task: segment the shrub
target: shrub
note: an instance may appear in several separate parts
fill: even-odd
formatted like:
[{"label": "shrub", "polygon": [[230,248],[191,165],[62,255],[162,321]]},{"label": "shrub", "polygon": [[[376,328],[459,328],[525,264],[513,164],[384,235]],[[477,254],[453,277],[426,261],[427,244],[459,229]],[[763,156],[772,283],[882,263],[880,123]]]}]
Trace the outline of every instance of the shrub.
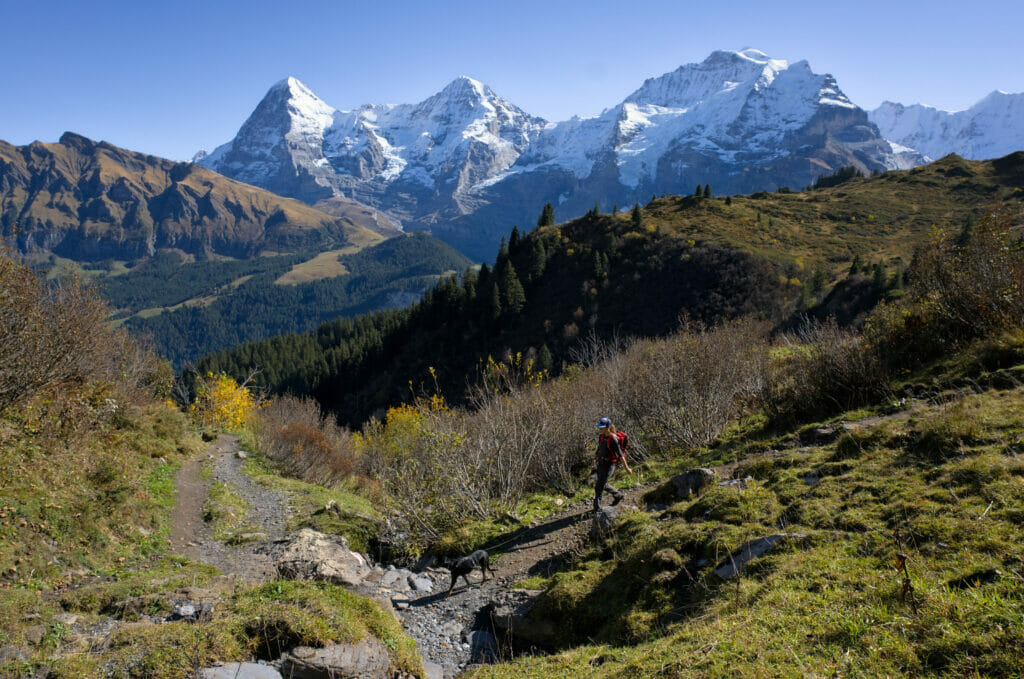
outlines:
[{"label": "shrub", "polygon": [[199,425],[221,427],[228,430],[237,431],[254,420],[257,405],[255,397],[245,384],[240,385],[224,373],[217,374],[209,373],[197,380],[195,399],[188,410]]},{"label": "shrub", "polygon": [[773,365],[771,385],[766,394],[766,410],[775,420],[792,420],[841,412],[875,402],[889,394],[888,375],[885,364],[874,347],[852,331],[839,328],[834,321],[819,325],[809,325],[796,335],[785,340],[786,350],[780,353]]},{"label": "shrub", "polygon": [[350,432],[324,416],[318,403],[314,399],[282,396],[267,403],[259,412],[255,429],[261,450],[286,473],[302,480],[327,487],[334,487],[355,473],[357,461]]},{"label": "shrub", "polygon": [[112,334],[105,325],[108,309],[94,291],[75,278],[48,283],[26,267],[13,261],[7,254],[0,253],[0,410],[24,402],[42,391],[65,385],[82,385],[96,377],[113,356],[108,344]]},{"label": "shrub", "polygon": [[618,410],[637,426],[644,439],[661,450],[696,447],[710,443],[749,404],[759,398],[764,385],[766,358],[766,325],[750,320],[742,320],[710,328],[699,326],[690,328],[663,340],[636,343],[626,355],[624,373],[615,392]]}]

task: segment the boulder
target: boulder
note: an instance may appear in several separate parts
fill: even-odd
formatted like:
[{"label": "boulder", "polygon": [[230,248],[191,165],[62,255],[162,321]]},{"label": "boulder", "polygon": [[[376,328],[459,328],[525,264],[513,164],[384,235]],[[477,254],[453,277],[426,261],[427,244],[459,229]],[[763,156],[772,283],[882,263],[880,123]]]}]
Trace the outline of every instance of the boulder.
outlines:
[{"label": "boulder", "polygon": [[408,582],[412,589],[418,592],[428,593],[432,591],[434,583],[429,577],[423,576],[409,575]]},{"label": "boulder", "polygon": [[422,662],[424,669],[424,679],[445,679],[443,666],[425,659],[423,659]]},{"label": "boulder", "polygon": [[306,528],[284,539],[273,543],[268,550],[272,557],[278,573],[285,578],[305,580],[316,580],[349,586],[356,586],[369,574],[370,569],[364,557],[348,548],[347,540],[343,537],[330,535]]},{"label": "boulder", "polygon": [[807,534],[801,533],[780,533],[755,539],[747,542],[723,560],[714,570],[714,574],[724,580],[730,579],[739,573],[747,563],[757,557],[772,551],[778,543],[786,540],[807,538]]},{"label": "boulder", "polygon": [[199,675],[200,679],[282,679],[280,672],[272,666],[246,662],[244,663],[230,663],[217,667],[201,669]]},{"label": "boulder", "polygon": [[25,649],[13,646],[4,646],[0,648],[0,664],[18,662],[28,662],[30,655]]},{"label": "boulder", "polygon": [[368,637],[356,643],[331,645],[324,648],[296,647],[281,657],[281,674],[292,679],[334,679],[338,677],[359,677],[363,679],[390,679],[391,660],[387,650],[380,641],[373,637]]},{"label": "boulder", "polygon": [[609,532],[615,520],[619,517],[620,513],[619,508],[609,506],[603,507],[595,511],[593,516],[591,528],[591,537],[595,539],[599,539]]},{"label": "boulder", "polygon": [[675,487],[677,495],[681,499],[687,499],[693,495],[699,494],[703,489],[711,484],[717,476],[715,470],[708,468],[695,468],[672,477],[671,482]]}]

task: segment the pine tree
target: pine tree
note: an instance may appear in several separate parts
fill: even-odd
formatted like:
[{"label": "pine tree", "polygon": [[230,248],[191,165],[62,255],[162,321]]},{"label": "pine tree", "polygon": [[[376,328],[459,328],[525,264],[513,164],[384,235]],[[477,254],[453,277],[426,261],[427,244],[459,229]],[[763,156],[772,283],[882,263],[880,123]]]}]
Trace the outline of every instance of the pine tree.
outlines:
[{"label": "pine tree", "polygon": [[501,280],[501,298],[502,308],[507,312],[518,314],[521,311],[526,301],[525,292],[522,285],[512,264],[508,263],[504,268]]},{"label": "pine tree", "polygon": [[703,186],[700,184],[698,184],[693,195],[698,198],[702,197],[703,193]]},{"label": "pine tree", "polygon": [[547,202],[544,206],[537,223],[538,227],[552,226],[556,223],[555,220],[554,208],[550,202]]},{"label": "pine tree", "polygon": [[812,290],[815,295],[819,295],[823,292],[826,285],[828,276],[827,272],[823,266],[819,264],[815,269],[812,279]]},{"label": "pine tree", "polygon": [[853,259],[848,273],[848,277],[854,276],[859,274],[861,270],[862,266],[862,262],[861,258],[859,254],[855,254]]},{"label": "pine tree", "polygon": [[873,286],[877,291],[882,292],[885,290],[887,282],[887,277],[885,264],[882,262],[874,264],[873,277]]},{"label": "pine tree", "polygon": [[619,207],[617,203],[614,203],[612,209],[611,214],[614,215],[618,215],[619,213]]},{"label": "pine tree", "polygon": [[550,373],[553,368],[553,358],[551,352],[546,343],[544,343],[539,351],[537,361],[537,366],[538,370]]},{"label": "pine tree", "polygon": [[638,202],[636,202],[632,211],[631,218],[633,227],[638,229],[642,227],[643,217],[642,211],[640,207]]},{"label": "pine tree", "polygon": [[517,225],[514,225],[508,241],[508,249],[511,254],[516,251],[521,241],[521,237],[520,232]]},{"label": "pine tree", "polygon": [[530,267],[527,273],[530,281],[537,280],[543,275],[546,265],[546,251],[539,239],[535,239],[531,250]]},{"label": "pine tree", "polygon": [[732,204],[732,200],[731,196],[726,196],[725,200],[725,204],[727,205],[731,205]]},{"label": "pine tree", "polygon": [[595,250],[593,254],[593,262],[592,266],[593,270],[593,275],[596,280],[601,281],[607,277],[607,272],[605,268],[604,262],[602,259],[602,253]]},{"label": "pine tree", "polygon": [[709,199],[712,197],[712,193],[710,184],[709,183],[705,185],[703,192],[703,196],[704,198]]},{"label": "pine tree", "polygon": [[593,209],[593,214],[595,217],[600,215],[600,211],[599,204],[596,200]]},{"label": "pine tree", "polygon": [[491,319],[494,320],[498,319],[502,313],[502,307],[500,291],[497,283],[492,283],[489,307],[489,314]]}]

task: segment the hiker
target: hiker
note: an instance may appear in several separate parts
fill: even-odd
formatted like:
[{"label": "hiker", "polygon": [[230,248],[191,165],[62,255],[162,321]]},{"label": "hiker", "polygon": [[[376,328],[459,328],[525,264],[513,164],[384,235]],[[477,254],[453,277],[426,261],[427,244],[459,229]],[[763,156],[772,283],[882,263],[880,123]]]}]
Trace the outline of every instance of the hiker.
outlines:
[{"label": "hiker", "polygon": [[626,460],[624,443],[627,439],[624,433],[619,433],[608,417],[602,417],[597,424],[599,439],[595,454],[594,468],[597,475],[595,487],[594,510],[599,510],[601,506],[601,499],[604,492],[612,493],[613,499],[612,506],[617,505],[624,497],[623,493],[609,484],[608,481],[614,473],[620,463],[629,474],[633,473]]}]

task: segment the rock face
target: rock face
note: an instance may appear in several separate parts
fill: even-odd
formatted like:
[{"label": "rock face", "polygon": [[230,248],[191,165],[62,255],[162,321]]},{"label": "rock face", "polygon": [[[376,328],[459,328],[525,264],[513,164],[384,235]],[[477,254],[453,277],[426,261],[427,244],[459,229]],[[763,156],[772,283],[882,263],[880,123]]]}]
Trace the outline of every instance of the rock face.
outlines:
[{"label": "rock face", "polygon": [[496,630],[507,637],[510,642],[530,646],[549,647],[555,643],[557,630],[551,621],[531,618],[530,613],[540,590],[515,590],[507,595],[504,602],[496,605],[491,612],[491,619]]},{"label": "rock face", "polygon": [[380,237],[352,221],[339,219],[302,203],[229,179],[191,163],[180,163],[122,149],[105,142],[98,143],[72,133],[65,133],[57,144],[36,143],[17,147],[0,140],[0,230],[6,243],[23,252],[50,252],[79,261],[109,258],[128,259],[151,255],[159,248],[176,248],[195,253],[213,252],[243,258],[267,249],[284,252]]},{"label": "rock face", "polygon": [[361,583],[371,570],[366,561],[361,555],[349,549],[347,541],[344,537],[328,535],[306,528],[280,541],[273,543],[269,550],[279,574],[285,578],[312,580],[318,580],[353,587]]},{"label": "rock face", "polygon": [[199,675],[201,679],[281,679],[281,673],[272,666],[253,663],[229,663],[218,667],[202,669]]},{"label": "rock face", "polygon": [[713,483],[716,476],[715,470],[708,468],[695,468],[674,476],[670,482],[675,486],[677,494],[680,499],[687,499],[692,495],[697,495],[706,487]]},{"label": "rock face", "polygon": [[335,679],[339,677],[358,677],[362,679],[391,679],[391,661],[387,650],[377,638],[370,637],[353,644],[339,644],[321,648],[299,647],[293,649],[281,657],[281,674],[292,679]]},{"label": "rock face", "polygon": [[716,51],[701,63],[688,65],[646,82],[625,100],[592,118],[576,118],[555,124],[530,116],[475,80],[461,77],[420,104],[392,106],[366,105],[351,111],[334,110],[293,77],[274,85],[233,139],[197,161],[205,167],[282,194],[314,203],[329,195],[349,197],[379,209],[411,229],[428,229],[469,254],[490,256],[510,223],[533,223],[545,201],[556,205],[560,220],[580,216],[597,202],[628,205],[662,193],[691,193],[697,183],[711,183],[718,193],[752,192],[786,186],[801,188],[843,166],[854,165],[863,171],[908,168],[924,161],[917,152],[887,143],[865,112],[847,98],[831,75],[813,73],[806,61],[791,63],[750,49],[739,51]]}]

